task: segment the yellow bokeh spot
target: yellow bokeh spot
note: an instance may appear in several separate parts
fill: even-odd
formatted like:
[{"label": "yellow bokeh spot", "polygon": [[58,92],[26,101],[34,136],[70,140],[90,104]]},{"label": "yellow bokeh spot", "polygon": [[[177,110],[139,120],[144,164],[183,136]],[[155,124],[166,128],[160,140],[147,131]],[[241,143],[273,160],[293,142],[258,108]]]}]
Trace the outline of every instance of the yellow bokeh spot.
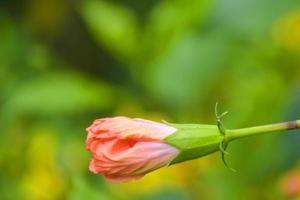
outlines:
[{"label": "yellow bokeh spot", "polygon": [[48,130],[42,129],[38,129],[36,134],[34,134],[30,143],[28,151],[24,153],[27,159],[27,166],[23,180],[23,189],[25,194],[28,199],[33,200],[47,200],[58,199],[62,198],[63,192],[65,189],[65,184],[63,178],[60,173],[55,163],[55,150],[57,146],[56,138],[54,134]]},{"label": "yellow bokeh spot", "polygon": [[280,19],[274,24],[273,35],[273,36],[275,43],[289,50],[294,51],[300,51],[300,9],[290,13],[286,16]]}]

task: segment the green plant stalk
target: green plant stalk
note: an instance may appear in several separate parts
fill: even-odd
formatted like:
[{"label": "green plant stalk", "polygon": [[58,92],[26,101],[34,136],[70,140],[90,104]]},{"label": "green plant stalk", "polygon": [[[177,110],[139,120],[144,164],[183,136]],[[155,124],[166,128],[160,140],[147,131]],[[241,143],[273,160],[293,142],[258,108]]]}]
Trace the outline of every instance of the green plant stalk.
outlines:
[{"label": "green plant stalk", "polygon": [[178,130],[163,140],[176,148],[181,152],[171,161],[170,165],[194,159],[219,151],[222,153],[222,159],[225,165],[228,166],[225,160],[225,155],[227,154],[226,149],[229,143],[234,140],[239,139],[246,137],[270,133],[295,129],[300,129],[300,120],[278,123],[267,125],[238,129],[226,129],[222,123],[221,119],[224,114],[220,115],[217,115],[217,125],[193,124],[171,124],[166,122],[167,125],[175,127]]},{"label": "green plant stalk", "polygon": [[227,129],[226,132],[226,136],[228,141],[232,141],[233,140],[251,136],[258,135],[275,132],[284,131],[288,130],[299,129],[300,127],[300,120],[293,120],[295,121],[291,121],[285,122],[272,124],[268,125],[256,126],[247,128],[237,129]]},{"label": "green plant stalk", "polygon": [[276,132],[289,130],[296,129],[300,128],[300,120],[291,121],[267,125],[257,126],[247,128],[237,129],[227,129],[224,127],[220,117],[218,117],[218,125],[192,124],[173,124],[167,123],[167,125],[175,127],[177,131],[164,139],[165,142],[171,145],[180,150],[180,152],[174,160],[170,164],[170,165],[198,158],[212,153],[217,151],[221,151],[222,155],[222,159],[225,165],[228,166],[225,160],[226,149],[229,143],[234,140],[239,139],[246,137]]}]

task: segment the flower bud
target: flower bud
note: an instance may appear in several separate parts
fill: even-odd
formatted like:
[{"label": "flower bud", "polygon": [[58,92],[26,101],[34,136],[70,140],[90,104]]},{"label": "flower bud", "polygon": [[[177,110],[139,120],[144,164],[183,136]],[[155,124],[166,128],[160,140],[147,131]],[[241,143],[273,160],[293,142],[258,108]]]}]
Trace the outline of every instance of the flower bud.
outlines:
[{"label": "flower bud", "polygon": [[227,152],[225,150],[229,142],[241,138],[256,135],[300,128],[300,120],[239,129],[225,129],[221,120],[225,113],[219,116],[216,111],[217,125],[183,124],[158,123],[142,119],[132,119],[125,117],[118,117],[97,119],[87,130],[86,148],[92,153],[93,157],[90,163],[90,170],[95,173],[102,174],[109,180],[117,182],[123,182],[143,177],[145,174],[161,167],[193,159],[201,157],[219,150],[222,152],[222,159],[225,165],[233,171],[227,164],[224,156]]},{"label": "flower bud", "polygon": [[168,125],[141,119],[132,119],[125,117],[116,117],[112,118],[97,119],[87,130],[88,136],[87,134],[86,144],[87,150],[91,152],[93,156],[89,167],[92,172],[104,175],[108,180],[116,182],[124,182],[135,179],[139,179],[149,172],[169,164],[179,153],[178,149],[166,143],[163,139],[169,136],[176,131],[176,128]]}]

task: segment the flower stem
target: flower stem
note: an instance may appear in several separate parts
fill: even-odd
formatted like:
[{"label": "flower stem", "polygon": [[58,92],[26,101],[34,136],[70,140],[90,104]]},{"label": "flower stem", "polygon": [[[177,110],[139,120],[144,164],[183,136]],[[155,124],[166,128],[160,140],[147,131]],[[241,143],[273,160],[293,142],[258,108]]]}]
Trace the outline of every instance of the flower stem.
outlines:
[{"label": "flower stem", "polygon": [[241,138],[250,136],[264,134],[274,132],[290,130],[295,129],[299,129],[300,127],[300,120],[293,120],[295,121],[291,121],[266,125],[252,127],[239,129],[226,130],[227,140],[230,141]]}]

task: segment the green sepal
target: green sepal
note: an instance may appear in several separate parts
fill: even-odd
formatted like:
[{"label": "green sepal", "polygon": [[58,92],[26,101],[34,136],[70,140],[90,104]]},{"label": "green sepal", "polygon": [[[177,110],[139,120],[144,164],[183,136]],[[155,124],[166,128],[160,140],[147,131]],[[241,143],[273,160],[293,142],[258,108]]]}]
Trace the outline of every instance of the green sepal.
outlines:
[{"label": "green sepal", "polygon": [[188,124],[167,124],[176,128],[178,130],[163,140],[166,141],[165,142],[175,147],[181,151],[175,159],[171,161],[170,165],[181,162],[198,158],[217,151],[219,150],[220,143],[223,141],[224,137],[220,132],[217,126],[215,125]]}]

